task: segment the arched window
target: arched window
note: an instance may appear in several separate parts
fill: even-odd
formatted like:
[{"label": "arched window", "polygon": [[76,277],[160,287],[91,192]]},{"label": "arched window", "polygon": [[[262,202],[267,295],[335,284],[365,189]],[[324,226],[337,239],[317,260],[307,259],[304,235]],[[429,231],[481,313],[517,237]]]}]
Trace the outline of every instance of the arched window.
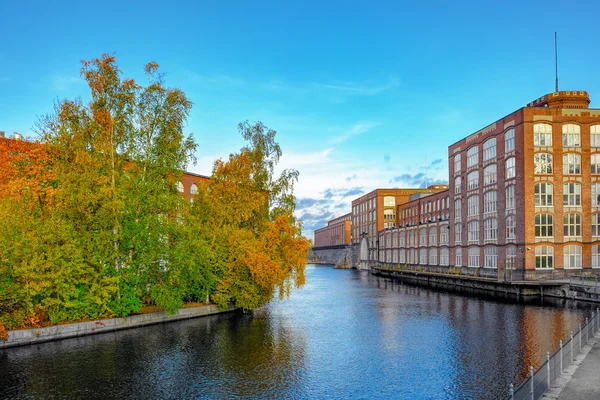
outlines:
[{"label": "arched window", "polygon": [[552,174],[553,170],[552,163],[552,154],[548,153],[534,153],[534,174]]},{"label": "arched window", "polygon": [[477,247],[473,247],[468,249],[468,267],[479,267],[480,265],[480,249]]},{"label": "arched window", "polygon": [[484,214],[491,213],[493,213],[497,211],[497,193],[495,190],[491,190],[484,193]]},{"label": "arched window", "polygon": [[580,174],[581,172],[581,158],[579,154],[571,153],[563,154],[563,174],[567,175]]},{"label": "arched window", "polygon": [[581,215],[572,213],[573,214],[564,214],[564,234],[565,238],[580,237],[581,235]]},{"label": "arched window", "polygon": [[427,244],[427,232],[426,228],[421,228],[419,232],[420,240],[419,245],[422,246],[426,246]]},{"label": "arched window", "polygon": [[515,133],[513,128],[510,128],[505,134],[505,153],[508,153],[515,150]]},{"label": "arched window", "polygon": [[478,147],[474,146],[467,151],[467,167],[471,167],[476,165],[479,163],[478,154]]},{"label": "arched window", "polygon": [[460,197],[459,199],[455,200],[455,219],[456,221],[460,221],[462,216],[462,203]]},{"label": "arched window", "polygon": [[509,215],[506,219],[506,239],[508,240],[512,240],[516,239],[516,234],[515,230],[516,226],[516,217],[513,215]]},{"label": "arched window", "polygon": [[483,154],[483,161],[487,161],[492,159],[496,157],[496,138],[491,138],[484,143],[483,148],[484,149]]},{"label": "arched window", "polygon": [[498,256],[497,251],[497,247],[493,246],[489,246],[484,249],[484,267],[487,268],[497,268],[497,262]]},{"label": "arched window", "polygon": [[493,184],[497,182],[497,173],[496,164],[491,164],[484,169],[484,185],[486,185]]},{"label": "arched window", "polygon": [[440,245],[446,245],[448,244],[449,236],[449,225],[445,224],[440,226],[440,230],[439,235],[440,239],[439,241]]},{"label": "arched window", "polygon": [[476,221],[470,221],[468,224],[468,241],[471,242],[478,242],[479,240],[479,221],[475,220]]},{"label": "arched window", "polygon": [[600,245],[595,245],[593,246],[592,247],[592,268],[600,268]]},{"label": "arched window", "polygon": [[591,225],[592,231],[592,236],[596,237],[600,237],[600,214],[596,213],[592,214],[592,227]]},{"label": "arched window", "polygon": [[535,206],[542,207],[548,207],[553,206],[553,185],[550,183],[543,182],[534,184],[534,200]]},{"label": "arched window", "polygon": [[508,179],[515,178],[516,174],[515,158],[513,157],[512,157],[505,160],[505,179]]},{"label": "arched window", "polygon": [[402,264],[406,263],[406,250],[404,249],[400,249],[399,254],[399,262]]},{"label": "arched window", "polygon": [[460,245],[462,242],[462,225],[461,223],[457,223],[456,225],[455,223],[455,245]]},{"label": "arched window", "polygon": [[575,124],[564,124],[562,128],[563,147],[580,147],[580,126]]},{"label": "arched window", "polygon": [[594,125],[590,127],[590,129],[591,147],[596,148],[600,147],[600,125]]},{"label": "arched window", "polygon": [[401,248],[406,246],[406,235],[405,231],[401,231],[399,237],[399,247],[401,247]]},{"label": "arched window", "polygon": [[582,247],[578,245],[568,245],[564,247],[564,269],[575,268],[582,268]]},{"label": "arched window", "polygon": [[507,269],[514,269],[516,266],[516,253],[517,247],[513,245],[510,245],[506,247],[506,256],[505,265]]},{"label": "arched window", "polygon": [[541,238],[548,237],[553,237],[553,216],[550,214],[539,214],[535,216],[535,237]]},{"label": "arched window", "polygon": [[600,154],[598,153],[596,153],[591,155],[591,173],[594,174],[600,174]]},{"label": "arched window", "polygon": [[419,263],[422,265],[426,265],[427,263],[427,250],[428,249],[424,248],[420,250],[420,258]]},{"label": "arched window", "polygon": [[538,246],[535,248],[536,262],[536,269],[553,269],[553,260],[554,250],[552,246]]},{"label": "arched window", "polygon": [[431,227],[429,230],[429,245],[433,245],[437,244],[437,227]]},{"label": "arched window", "polygon": [[462,193],[461,192],[461,177],[459,176],[454,179],[455,193],[456,194]]},{"label": "arched window", "polygon": [[506,198],[505,207],[508,211],[509,210],[515,209],[515,185],[511,185],[506,187]]},{"label": "arched window", "polygon": [[548,124],[534,124],[534,146],[551,147],[552,145],[552,126]]},{"label": "arched window", "polygon": [[473,171],[467,175],[468,190],[473,190],[478,188],[479,186],[479,171]]},{"label": "arched window", "polygon": [[460,172],[461,170],[461,154],[459,153],[454,156],[454,174],[456,174]]},{"label": "arched window", "polygon": [[592,206],[596,207],[600,206],[600,183],[596,182],[591,184]]},{"label": "arched window", "polygon": [[498,231],[497,226],[497,219],[495,218],[491,218],[484,220],[484,240],[492,241],[497,240],[497,235]]},{"label": "arched window", "polygon": [[435,248],[430,248],[429,251],[429,265],[438,265],[437,254],[437,249]]},{"label": "arched window", "polygon": [[462,266],[462,248],[459,247],[455,249],[455,266],[459,267]]},{"label": "arched window", "polygon": [[179,180],[176,184],[176,188],[179,192],[183,193],[184,191],[184,186],[182,182],[180,181]]},{"label": "arched window", "polygon": [[581,206],[581,185],[577,183],[569,182],[563,184],[563,205],[568,206]]},{"label": "arched window", "polygon": [[190,192],[193,196],[194,195],[198,194],[198,186],[196,184],[192,184],[190,187]]},{"label": "arched window", "polygon": [[449,265],[449,249],[447,248],[443,248],[441,249],[440,250],[440,265],[445,266]]},{"label": "arched window", "polygon": [[467,199],[468,207],[468,216],[475,216],[479,215],[479,196],[477,195],[473,195],[475,196],[471,196]]}]

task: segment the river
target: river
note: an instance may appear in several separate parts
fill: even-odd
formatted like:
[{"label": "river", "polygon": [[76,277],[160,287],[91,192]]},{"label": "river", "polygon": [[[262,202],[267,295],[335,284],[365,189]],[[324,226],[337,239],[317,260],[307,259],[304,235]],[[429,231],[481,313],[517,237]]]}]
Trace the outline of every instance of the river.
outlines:
[{"label": "river", "polygon": [[206,398],[375,399],[496,399],[505,397],[509,382],[521,381],[531,364],[536,365],[591,312],[592,305],[562,301],[539,301],[519,302],[429,289],[374,276],[365,271],[335,270],[330,267],[309,265],[306,270],[308,283],[284,301],[274,300],[263,308],[250,313],[232,313],[11,349],[0,350],[0,399],[199,399]]}]

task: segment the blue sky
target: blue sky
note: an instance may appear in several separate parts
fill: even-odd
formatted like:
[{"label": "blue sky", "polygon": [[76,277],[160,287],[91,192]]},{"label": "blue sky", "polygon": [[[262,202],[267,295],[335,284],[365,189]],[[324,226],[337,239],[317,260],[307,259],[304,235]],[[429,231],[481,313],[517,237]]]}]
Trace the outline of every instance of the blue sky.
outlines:
[{"label": "blue sky", "polygon": [[170,85],[182,88],[195,104],[187,127],[198,143],[198,163],[189,170],[209,175],[213,161],[241,148],[242,142],[235,125],[242,120],[259,121],[276,130],[284,153],[281,166],[300,170],[297,215],[303,219],[307,236],[329,219],[350,211],[350,200],[377,187],[412,187],[447,180],[447,146],[554,89],[554,30],[558,31],[560,90],[588,90],[593,106],[600,108],[600,45],[599,2],[581,1],[569,5],[559,1],[512,1],[366,2],[344,1],[296,2],[258,1],[128,2],[39,1],[1,2],[2,32],[0,47],[0,130],[30,134],[37,117],[52,111],[53,101],[87,95],[86,86],[79,76],[79,61],[115,51],[124,75],[143,81],[143,65],[150,60],[158,61]]}]

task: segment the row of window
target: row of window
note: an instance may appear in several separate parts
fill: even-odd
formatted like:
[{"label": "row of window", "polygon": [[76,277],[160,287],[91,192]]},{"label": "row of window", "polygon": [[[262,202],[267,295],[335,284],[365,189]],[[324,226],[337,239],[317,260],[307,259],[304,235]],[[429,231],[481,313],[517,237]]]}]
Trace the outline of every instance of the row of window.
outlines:
[{"label": "row of window", "polygon": [[[562,145],[565,147],[581,147],[581,129],[579,125],[573,124],[566,124],[562,126]],[[540,123],[534,125],[534,146],[548,147],[552,147],[552,125]],[[600,147],[600,125],[594,125],[590,127],[590,146],[595,148]]]},{"label": "row of window", "polygon": [[[582,268],[582,246],[573,244],[564,246],[563,251],[563,268]],[[554,269],[554,247],[542,245],[543,246],[537,246],[535,250],[536,266],[537,269]],[[594,245],[592,248],[592,268],[600,268],[600,245]]]},{"label": "row of window", "polygon": [[[550,153],[534,153],[534,174],[553,174],[553,155]],[[577,175],[581,174],[581,155],[574,153],[565,153],[563,156],[563,174],[568,175]],[[600,154],[595,153],[590,156],[591,164],[591,169],[590,167],[591,174],[600,174]]]},{"label": "row of window", "polygon": [[[496,158],[496,138],[492,138],[483,143],[483,162]],[[479,146],[473,146],[467,152],[467,168],[469,168],[478,165],[479,161]],[[504,134],[505,146],[505,152],[509,153],[515,150],[515,134],[514,129],[510,129]],[[461,168],[461,153],[454,155],[454,173],[456,174],[460,172]]]},{"label": "row of window", "polygon": [[[539,214],[535,216],[535,236],[538,238],[550,238],[554,237],[554,219],[552,214]],[[582,215],[575,213],[570,213],[563,216],[563,235],[568,238],[578,237],[582,237]],[[600,237],[600,214],[596,213],[592,215],[591,228],[592,236],[596,237]]]},{"label": "row of window", "polygon": [[[484,168],[483,173],[483,186],[494,184],[497,182],[497,168],[496,164],[491,164]],[[479,181],[480,176],[479,171],[472,171],[467,176],[467,190],[474,190],[480,188]],[[515,178],[516,174],[515,158],[512,157],[505,160],[505,179]],[[462,192],[462,178],[459,176],[454,179],[454,190],[457,195]]]},{"label": "row of window", "polygon": [[[184,188],[184,184],[180,181],[179,180],[176,184],[176,190],[177,188],[178,192],[183,193],[185,189]],[[194,195],[198,194],[198,187],[196,184],[192,184],[190,187],[190,194]]]}]

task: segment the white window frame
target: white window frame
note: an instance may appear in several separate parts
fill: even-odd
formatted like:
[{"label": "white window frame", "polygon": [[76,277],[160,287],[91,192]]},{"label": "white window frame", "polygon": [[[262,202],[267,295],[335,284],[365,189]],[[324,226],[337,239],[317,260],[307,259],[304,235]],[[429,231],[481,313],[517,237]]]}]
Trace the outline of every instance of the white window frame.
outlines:
[{"label": "white window frame", "polygon": [[510,128],[505,134],[505,153],[507,153],[511,152],[515,150],[515,132],[513,128]]},{"label": "white window frame", "polygon": [[579,125],[573,124],[564,124],[562,127],[562,133],[563,147],[581,147],[581,137],[580,133],[581,129]]},{"label": "white window frame", "polygon": [[497,212],[497,191],[495,190],[491,190],[484,193],[484,211],[483,209],[484,214],[494,213]]},{"label": "white window frame", "polygon": [[534,232],[536,238],[553,238],[553,214],[547,214],[541,213],[543,214],[535,214],[535,227]]},{"label": "white window frame", "polygon": [[467,176],[467,190],[474,190],[479,188],[479,170],[478,170],[470,172]]},{"label": "white window frame", "polygon": [[567,182],[563,184],[563,206],[576,207],[581,206],[581,184],[574,182]]},{"label": "white window frame", "polygon": [[506,247],[506,249],[505,268],[508,269],[515,269],[516,267],[516,258],[517,246],[513,245],[510,245]]},{"label": "white window frame", "polygon": [[563,269],[582,269],[582,246],[574,244],[564,246],[563,251],[564,258]]},{"label": "white window frame", "polygon": [[600,174],[600,153],[593,153],[595,154],[591,154],[590,161],[591,159],[591,172],[594,176]]},{"label": "white window frame", "polygon": [[468,242],[471,243],[475,243],[480,241],[480,226],[479,220],[468,221]]},{"label": "white window frame", "polygon": [[484,162],[495,158],[496,156],[496,138],[492,138],[483,143],[483,160]]},{"label": "white window frame", "polygon": [[590,144],[592,148],[599,148],[600,146],[600,125],[592,125],[590,128]]},{"label": "white window frame", "polygon": [[468,250],[468,267],[480,267],[480,248],[478,247],[470,247]]},{"label": "white window frame", "polygon": [[536,262],[535,263],[536,269],[546,270],[550,269],[554,269],[554,264],[553,260],[554,256],[554,249],[552,246],[542,245],[540,246],[536,246],[535,251],[535,258]]},{"label": "white window frame", "polygon": [[539,182],[534,185],[534,205],[537,207],[553,207],[553,184],[548,182]]},{"label": "white window frame", "polygon": [[509,179],[517,177],[516,176],[516,164],[515,157],[511,157],[505,160],[505,179]]},{"label": "white window frame", "polygon": [[516,238],[516,216],[514,215],[510,215],[506,217],[505,227],[506,233],[506,239],[509,240],[515,240]]},{"label": "white window frame", "polygon": [[592,246],[592,268],[600,268],[600,245],[598,244]]},{"label": "white window frame", "polygon": [[488,246],[484,248],[484,268],[490,268],[497,269],[498,257],[498,248],[495,246]]},{"label": "white window frame", "polygon": [[591,184],[591,199],[592,207],[600,207],[600,182],[595,182]]},{"label": "white window frame", "polygon": [[491,164],[484,168],[484,186],[486,185],[495,184],[497,181],[497,165],[495,164]]},{"label": "white window frame", "polygon": [[476,145],[467,150],[467,168],[475,166],[479,164],[479,155],[478,146]]},{"label": "white window frame", "polygon": [[487,241],[496,241],[498,237],[498,228],[497,219],[495,218],[489,218],[484,220],[484,240]]},{"label": "white window frame", "polygon": [[563,217],[563,232],[565,238],[574,238],[581,237],[582,233],[581,214],[573,213],[566,213]]},{"label": "white window frame", "polygon": [[462,177],[459,176],[454,179],[455,193],[456,194],[460,194],[462,189],[461,187]]},{"label": "white window frame", "polygon": [[533,131],[534,129],[534,146],[541,147],[552,147],[552,125],[542,123],[534,124]]},{"label": "white window frame", "polygon": [[581,174],[581,156],[576,153],[563,153],[563,175],[577,175]]},{"label": "white window frame", "polygon": [[479,215],[479,197],[478,195],[474,195],[467,198],[468,208],[468,216],[470,217]]},{"label": "white window frame", "polygon": [[508,185],[510,186],[506,186],[505,197],[505,209],[510,210],[515,209],[516,205],[515,189],[515,185]]},{"label": "white window frame", "polygon": [[551,153],[534,153],[534,174],[553,174],[553,158]]},{"label": "white window frame", "polygon": [[460,172],[461,170],[461,154],[459,153],[454,156],[454,174],[456,174]]}]

